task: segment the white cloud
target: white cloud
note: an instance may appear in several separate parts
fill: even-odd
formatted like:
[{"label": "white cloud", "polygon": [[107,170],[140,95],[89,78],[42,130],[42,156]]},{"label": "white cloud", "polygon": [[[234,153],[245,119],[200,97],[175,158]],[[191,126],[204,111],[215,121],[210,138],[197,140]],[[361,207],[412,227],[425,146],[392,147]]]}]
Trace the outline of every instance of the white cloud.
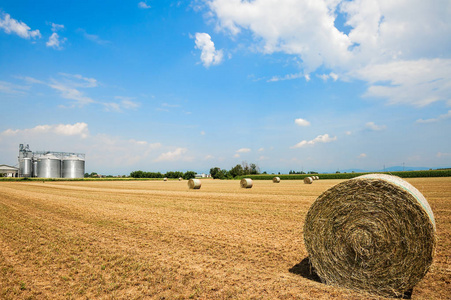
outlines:
[{"label": "white cloud", "polygon": [[439,158],[446,157],[451,157],[451,153],[446,153],[438,152],[436,156]]},{"label": "white cloud", "polygon": [[300,118],[296,119],[295,120],[295,124],[296,124],[303,127],[310,126],[310,122],[304,119]]},{"label": "white cloud", "polygon": [[25,91],[29,90],[29,88],[31,87],[27,86],[18,85],[3,81],[0,81],[0,93],[13,94],[25,94]]},{"label": "white cloud", "polygon": [[238,153],[247,153],[251,152],[251,149],[249,148],[242,148],[236,151]]},{"label": "white cloud", "polygon": [[204,66],[208,67],[211,65],[217,65],[221,63],[223,59],[223,50],[216,50],[213,42],[210,35],[206,33],[195,33],[195,48],[200,49],[201,51],[201,60]]},{"label": "white cloud", "polygon": [[258,149],[258,152],[260,152],[264,151],[264,148],[262,147]]},{"label": "white cloud", "polygon": [[62,50],[63,48],[62,46],[66,41],[68,39],[64,38],[60,39],[59,35],[55,32],[49,37],[49,39],[47,43],[46,41],[46,46],[58,50]]},{"label": "white cloud", "polygon": [[240,156],[238,153],[233,156],[235,158],[239,158]]},{"label": "white cloud", "polygon": [[205,135],[206,134],[205,131],[201,131],[200,133],[201,135]]},{"label": "white cloud", "polygon": [[450,110],[445,114],[440,115],[436,118],[426,119],[427,120],[420,119],[415,122],[420,123],[433,123],[450,118],[451,118],[451,110]]},{"label": "white cloud", "polygon": [[183,155],[188,151],[186,148],[177,148],[173,151],[171,151],[164,153],[163,153],[156,158],[158,159],[155,159],[155,162],[168,161],[174,161],[178,160],[183,159]]},{"label": "white cloud", "polygon": [[[427,1],[420,0],[402,1],[378,0],[352,0],[348,1],[332,0],[301,1],[285,0],[256,0],[252,1],[230,0],[211,0],[206,2],[210,11],[209,15],[216,24],[218,30],[230,33],[235,41],[239,35],[247,35],[253,38],[249,48],[258,50],[266,54],[278,52],[300,57],[302,72],[279,77],[273,77],[269,81],[294,79],[319,69],[332,71],[318,76],[324,79],[365,80],[370,84],[365,96],[387,99],[388,103],[422,106],[438,101],[446,101],[450,104],[451,84],[450,40],[444,37],[451,37],[451,22],[449,22],[449,0]],[[346,32],[341,32],[334,24],[338,17],[343,18]]]},{"label": "white cloud", "polygon": [[366,158],[367,156],[367,154],[363,153],[362,153],[357,157],[360,158]]},{"label": "white cloud", "polygon": [[334,82],[335,81],[340,77],[338,75],[332,72],[328,74],[324,74],[316,75],[324,81],[326,81],[330,78],[332,78]]},{"label": "white cloud", "polygon": [[33,134],[53,133],[53,134],[65,136],[79,136],[82,138],[87,138],[89,135],[88,125],[83,122],[72,124],[67,124],[45,125],[37,125],[36,127],[28,129],[18,129],[14,130],[12,129],[8,129],[2,132],[1,135],[6,136],[28,135]]},{"label": "white cloud", "polygon": [[78,74],[58,73],[60,75],[70,80],[66,81],[66,82],[72,86],[79,87],[88,88],[95,87],[99,86],[97,80],[93,78],[83,77],[82,75]]},{"label": "white cloud", "polygon": [[287,80],[291,80],[304,77],[306,81],[309,81],[310,79],[309,75],[306,75],[302,73],[298,73],[294,74],[288,74],[282,77],[278,76],[274,76],[270,79],[266,81],[270,82],[274,82]]},{"label": "white cloud", "polygon": [[357,70],[352,71],[347,75],[365,80],[370,84],[365,96],[369,97],[386,98],[390,104],[410,104],[418,107],[422,107],[437,101],[449,101],[451,93],[451,59],[422,59],[411,61],[399,61],[382,64],[373,64]]},{"label": "white cloud", "polygon": [[140,107],[140,103],[132,101],[130,100],[134,98],[128,97],[116,96],[115,99],[122,100],[119,102],[110,102],[100,103],[104,106],[105,110],[110,112],[112,111],[119,112],[123,112],[124,109],[128,109],[131,110],[136,109]]},{"label": "white cloud", "polygon": [[204,160],[209,160],[214,159],[214,156],[212,155],[206,155],[204,158]]},{"label": "white cloud", "polygon": [[131,101],[130,99],[132,99],[133,98],[116,96],[115,99],[123,99],[122,101],[118,102],[107,102],[101,103],[105,108],[106,112],[107,111],[123,112],[124,109],[136,109],[141,105],[140,103]]},{"label": "white cloud", "polygon": [[347,135],[351,135],[353,133],[350,131],[346,131],[345,134]]},{"label": "white cloud", "polygon": [[102,45],[110,44],[111,43],[110,41],[101,39],[98,35],[92,34],[88,34],[85,29],[80,28],[76,31],[83,34],[84,38],[97,44]]},{"label": "white cloud", "polygon": [[3,29],[7,34],[14,33],[21,37],[21,38],[30,39],[41,38],[41,35],[39,30],[31,30],[29,26],[28,26],[24,23],[20,21],[18,21],[10,17],[10,15],[6,13],[1,13],[0,20],[0,29]]},{"label": "white cloud", "polygon": [[152,7],[146,3],[142,1],[138,3],[138,7],[144,9],[148,9]]},{"label": "white cloud", "polygon": [[76,89],[57,82],[48,85],[52,88],[60,92],[61,96],[66,99],[73,100],[77,103],[74,104],[80,107],[92,103],[96,102],[95,101],[89,97],[85,96],[84,96],[82,92]]},{"label": "white cloud", "polygon": [[386,129],[386,126],[384,125],[377,125],[373,122],[367,122],[365,125],[366,128],[373,131],[380,131]]},{"label": "white cloud", "polygon": [[64,25],[63,25],[52,23],[51,26],[52,24],[52,29],[50,29],[54,32],[56,32],[64,29]]},{"label": "white cloud", "polygon": [[301,148],[307,146],[312,146],[318,143],[328,143],[337,140],[337,137],[331,137],[327,134],[323,134],[325,135],[320,135],[318,136],[314,139],[309,141],[305,140],[302,141],[295,145],[289,148],[295,149],[293,148]]}]

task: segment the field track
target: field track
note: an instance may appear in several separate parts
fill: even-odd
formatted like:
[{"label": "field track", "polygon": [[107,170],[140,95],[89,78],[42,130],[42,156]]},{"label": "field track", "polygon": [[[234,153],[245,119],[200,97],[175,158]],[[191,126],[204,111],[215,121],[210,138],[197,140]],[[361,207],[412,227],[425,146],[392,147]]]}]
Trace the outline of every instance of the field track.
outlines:
[{"label": "field track", "polygon": [[[307,257],[302,234],[305,216],[311,204],[322,192],[344,180],[319,180],[310,185],[294,180],[284,180],[277,184],[267,181],[254,181],[253,189],[241,189],[238,181],[203,180],[201,190],[189,190],[185,181],[148,181],[0,182],[0,299],[261,299],[380,299],[348,290],[331,287],[308,278],[308,273],[301,263]],[[431,205],[437,223],[438,245],[433,266],[424,279],[414,288],[412,299],[450,299],[451,291],[451,177],[439,178],[406,179],[422,192]]]}]

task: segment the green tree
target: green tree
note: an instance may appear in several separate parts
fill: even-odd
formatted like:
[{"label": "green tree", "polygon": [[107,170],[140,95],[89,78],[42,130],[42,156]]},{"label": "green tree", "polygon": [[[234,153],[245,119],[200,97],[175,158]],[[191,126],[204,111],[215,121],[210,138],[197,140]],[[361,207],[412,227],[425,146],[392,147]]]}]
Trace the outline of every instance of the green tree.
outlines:
[{"label": "green tree", "polygon": [[232,177],[236,177],[238,176],[245,175],[242,165],[238,164],[236,166],[232,168],[229,172]]},{"label": "green tree", "polygon": [[195,178],[196,172],[192,171],[188,171],[184,173],[183,176],[179,176],[182,177],[184,177],[182,178],[188,180],[194,178]]}]

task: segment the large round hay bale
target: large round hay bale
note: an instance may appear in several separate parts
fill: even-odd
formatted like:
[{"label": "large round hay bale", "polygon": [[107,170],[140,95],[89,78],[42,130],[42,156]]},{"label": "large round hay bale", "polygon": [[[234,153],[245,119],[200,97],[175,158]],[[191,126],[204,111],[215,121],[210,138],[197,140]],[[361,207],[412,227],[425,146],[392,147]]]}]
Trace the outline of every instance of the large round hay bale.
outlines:
[{"label": "large round hay bale", "polygon": [[241,188],[252,188],[253,184],[253,183],[252,179],[248,178],[243,178],[242,180],[241,178],[240,184]]},{"label": "large round hay bale", "polygon": [[319,176],[315,176],[316,178],[314,179],[319,180]]},{"label": "large round hay bale", "polygon": [[162,179],[165,181],[167,181],[168,180],[166,176],[165,178]]},{"label": "large round hay bale", "polygon": [[200,189],[201,187],[201,180],[199,179],[191,179],[188,181],[188,185],[189,189]]},{"label": "large round hay bale", "polygon": [[426,199],[415,187],[398,177],[381,174],[369,174],[343,182],[331,188],[318,197],[308,211],[304,226],[304,239],[311,263],[322,280],[327,284],[349,288],[384,296],[401,296],[423,278],[432,263],[436,241],[434,216]]},{"label": "large round hay bale", "polygon": [[305,177],[304,180],[304,184],[312,184],[313,180],[312,177]]},{"label": "large round hay bale", "polygon": [[273,179],[273,183],[280,183],[280,177],[274,177]]}]

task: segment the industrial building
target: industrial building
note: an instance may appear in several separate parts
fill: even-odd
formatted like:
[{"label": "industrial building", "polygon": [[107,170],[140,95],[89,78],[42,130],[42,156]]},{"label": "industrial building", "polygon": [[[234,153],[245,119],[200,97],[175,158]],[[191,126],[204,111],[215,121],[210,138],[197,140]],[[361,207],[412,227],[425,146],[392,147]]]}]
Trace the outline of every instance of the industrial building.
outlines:
[{"label": "industrial building", "polygon": [[3,164],[1,165],[0,166],[0,177],[18,177],[19,171],[19,169],[15,167]]},{"label": "industrial building", "polygon": [[19,144],[19,166],[18,177],[59,178],[83,178],[85,170],[85,154],[68,152],[42,151],[38,151],[32,152],[29,147],[29,145]]}]

